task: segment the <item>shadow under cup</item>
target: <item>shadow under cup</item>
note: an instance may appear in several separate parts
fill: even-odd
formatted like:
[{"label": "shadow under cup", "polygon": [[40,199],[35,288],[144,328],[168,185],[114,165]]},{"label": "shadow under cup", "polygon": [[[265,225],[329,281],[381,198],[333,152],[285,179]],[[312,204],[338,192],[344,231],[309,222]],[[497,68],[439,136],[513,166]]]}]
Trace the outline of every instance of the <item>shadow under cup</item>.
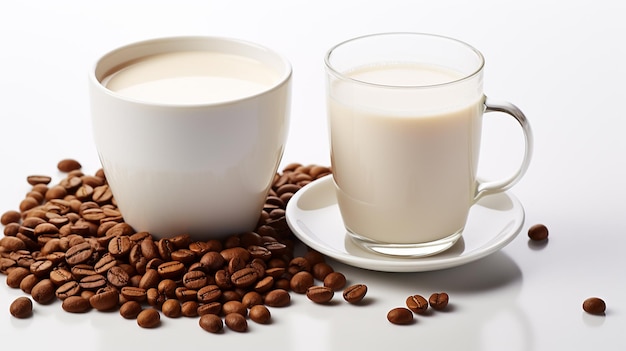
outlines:
[{"label": "shadow under cup", "polygon": [[[481,196],[506,190],[520,179],[528,166],[532,142],[530,127],[521,111],[507,103],[494,109],[483,94],[483,55],[474,48],[457,40],[434,35],[414,33],[383,33],[356,38],[339,44],[331,49],[326,56],[328,120],[330,128],[331,158],[338,205],[349,236],[359,245],[375,252],[388,255],[414,257],[433,255],[450,248],[461,236],[471,207]],[[523,128],[526,139],[526,154],[521,167],[511,178],[496,182],[480,183],[476,178],[479,156],[483,113],[497,110],[515,117]]]},{"label": "shadow under cup", "polygon": [[[110,52],[98,60],[89,80],[93,132],[97,150],[108,182],[125,221],[137,231],[147,231],[157,238],[180,234],[189,234],[196,240],[207,240],[253,230],[258,222],[268,191],[281,159],[288,132],[291,89],[291,66],[282,56],[260,45],[235,39],[211,37],[176,37],[151,40],[128,45]],[[162,95],[133,95],[111,88],[112,79],[121,74],[130,74],[132,84],[143,93],[142,83],[177,83]],[[229,91],[230,96],[223,96],[216,100],[183,100],[203,92],[198,89],[207,89],[209,97]],[[143,69],[148,76],[132,76]],[[158,65],[162,58],[168,67]]]}]

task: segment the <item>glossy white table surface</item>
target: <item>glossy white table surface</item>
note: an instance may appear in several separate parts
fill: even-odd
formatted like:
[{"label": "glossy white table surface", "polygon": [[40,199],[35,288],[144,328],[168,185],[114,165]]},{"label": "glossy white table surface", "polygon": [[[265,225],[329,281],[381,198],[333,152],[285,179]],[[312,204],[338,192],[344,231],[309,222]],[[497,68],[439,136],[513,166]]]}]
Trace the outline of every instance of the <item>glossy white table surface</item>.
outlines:
[{"label": "glossy white table surface", "polygon": [[[87,342],[93,350],[169,350],[173,349],[332,350],[424,349],[429,350],[626,350],[626,277],[623,270],[626,265],[625,168],[626,138],[623,106],[626,96],[626,48],[624,44],[626,2],[581,0],[562,4],[536,0],[518,1],[346,1],[115,1],[95,2],[61,1],[4,2],[0,3],[0,126],[0,212],[16,208],[28,189],[27,174],[50,174],[58,181],[62,175],[55,170],[57,161],[68,156],[80,160],[86,173],[100,168],[90,129],[86,75],[97,56],[117,46],[152,37],[183,35],[217,35],[252,40],[273,48],[290,58],[294,72],[291,127],[283,162],[329,165],[324,93],[323,54],[335,43],[356,36],[376,32],[399,31],[429,32],[455,37],[473,45],[486,55],[485,91],[488,96],[513,102],[527,114],[535,133],[535,153],[527,176],[511,190],[524,206],[526,219],[520,234],[501,250],[478,261],[451,269],[413,273],[374,272],[328,260],[352,282],[369,285],[367,304],[356,306],[338,301],[329,307],[314,304],[295,293],[290,307],[272,310],[272,325],[250,324],[250,332],[213,335],[199,329],[196,318],[162,319],[161,328],[145,330],[113,313],[68,314],[62,311],[59,303],[36,307],[33,317],[20,320],[9,315],[9,304],[23,292],[0,283],[0,340],[6,345],[26,345],[30,348],[62,349],[64,337]],[[480,173],[487,178],[501,177],[515,168],[521,156],[521,133],[510,119],[486,116]],[[451,296],[449,310],[418,318],[409,326],[391,325],[386,319],[387,310],[401,305],[409,294],[445,291]],[[529,226],[542,222],[550,228],[549,242],[534,246],[525,234]],[[589,315],[582,310],[582,302],[589,296],[602,296],[608,306],[605,316]]]}]

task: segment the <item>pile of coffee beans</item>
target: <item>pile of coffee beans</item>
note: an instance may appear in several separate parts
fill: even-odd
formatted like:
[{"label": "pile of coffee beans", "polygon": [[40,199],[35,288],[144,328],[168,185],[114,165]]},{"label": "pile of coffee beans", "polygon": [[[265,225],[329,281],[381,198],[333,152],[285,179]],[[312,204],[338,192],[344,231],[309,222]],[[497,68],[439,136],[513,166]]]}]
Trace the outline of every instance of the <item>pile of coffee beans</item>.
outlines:
[{"label": "pile of coffee beans", "polygon": [[[0,240],[0,272],[6,275],[7,286],[21,289],[39,304],[49,304],[60,299],[63,310],[72,313],[84,313],[91,310],[106,311],[117,310],[123,318],[134,319],[141,328],[153,328],[160,325],[161,315],[171,318],[186,317],[199,317],[199,327],[210,332],[221,332],[225,326],[234,331],[245,332],[248,328],[248,320],[264,324],[271,321],[270,307],[284,307],[290,305],[291,293],[304,294],[315,303],[328,303],[336,291],[344,289],[347,279],[328,264],[322,254],[312,250],[296,255],[296,239],[286,223],[285,208],[292,195],[309,182],[331,173],[331,168],[313,165],[290,164],[275,176],[255,231],[234,234],[221,240],[193,241],[186,233],[176,233],[169,238],[157,239],[146,232],[137,232],[123,220],[102,170],[92,175],[84,174],[80,163],[69,158],[58,162],[58,169],[67,175],[57,185],[50,185],[52,178],[44,175],[27,176],[27,181],[32,187],[16,209],[3,213],[0,220],[5,234]],[[15,300],[9,310],[17,319],[32,316],[33,303],[25,296]],[[367,286],[356,283],[343,291],[343,298],[350,303],[359,303],[367,293]]]}]

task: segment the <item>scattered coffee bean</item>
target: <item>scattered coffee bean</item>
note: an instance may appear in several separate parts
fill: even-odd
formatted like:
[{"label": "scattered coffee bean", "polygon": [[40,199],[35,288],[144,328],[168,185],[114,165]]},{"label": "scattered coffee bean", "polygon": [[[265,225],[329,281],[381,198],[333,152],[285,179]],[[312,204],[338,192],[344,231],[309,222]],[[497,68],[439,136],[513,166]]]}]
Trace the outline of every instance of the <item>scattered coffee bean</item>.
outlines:
[{"label": "scattered coffee bean", "polygon": [[40,304],[48,304],[52,302],[56,296],[55,293],[56,288],[50,279],[43,279],[33,286],[31,291],[31,295],[34,300]]},{"label": "scattered coffee bean", "polygon": [[11,314],[12,315],[17,318],[26,318],[32,316],[33,304],[31,299],[27,297],[17,297],[11,304],[9,309]]},{"label": "scattered coffee bean", "polygon": [[546,240],[548,237],[549,233],[548,229],[545,225],[541,224],[536,224],[532,226],[531,226],[528,231],[528,235],[531,240],[538,241]]},{"label": "scattered coffee bean", "polygon": [[605,313],[606,307],[606,303],[601,298],[595,297],[592,297],[585,299],[582,306],[584,311],[591,314],[598,315],[602,315]]},{"label": "scattered coffee bean", "polygon": [[329,287],[335,291],[337,291],[341,290],[345,287],[346,283],[346,279],[345,275],[339,272],[330,272],[323,280],[323,282],[324,286]]},{"label": "scattered coffee bean", "polygon": [[137,316],[137,323],[140,327],[145,328],[154,328],[160,325],[160,313],[156,309],[150,308],[149,309],[145,309],[140,312]]},{"label": "scattered coffee bean", "polygon": [[428,307],[428,302],[425,298],[420,295],[413,295],[406,298],[406,306],[413,312],[417,314],[424,314],[426,311]]},{"label": "scattered coffee bean", "polygon": [[176,299],[168,299],[163,302],[163,303],[161,307],[161,310],[163,314],[167,317],[172,318],[177,318],[181,316],[182,314],[182,310],[180,302]]},{"label": "scattered coffee bean", "polygon": [[77,170],[81,169],[81,164],[77,161],[73,159],[64,159],[60,161],[59,161],[57,165],[58,170],[62,172],[68,173]]},{"label": "scattered coffee bean", "polygon": [[239,332],[246,332],[248,328],[248,326],[246,318],[242,315],[238,313],[229,313],[231,314],[227,314],[224,318],[224,322],[228,328],[234,331]]},{"label": "scattered coffee bean", "polygon": [[204,330],[208,332],[215,333],[220,333],[223,329],[223,323],[222,319],[218,315],[214,314],[205,314],[200,317],[199,322],[200,327]]},{"label": "scattered coffee bean", "polygon": [[343,291],[343,298],[348,302],[352,304],[359,303],[365,296],[367,292],[367,286],[363,284],[357,284],[351,286],[347,288]]},{"label": "scattered coffee bean", "polygon": [[313,286],[308,288],[306,292],[306,296],[312,301],[319,304],[323,304],[327,303],[331,301],[334,295],[334,291],[332,288],[325,286]]},{"label": "scattered coffee bean", "polygon": [[387,314],[388,321],[394,324],[403,325],[411,324],[414,319],[412,311],[406,308],[402,307],[392,308]]},{"label": "scattered coffee bean", "polygon": [[249,314],[249,318],[253,321],[260,324],[267,324],[270,322],[271,318],[271,314],[269,310],[266,306],[259,304],[251,307],[248,314]]},{"label": "scattered coffee bean", "polygon": [[133,319],[137,318],[137,317],[142,310],[142,307],[140,303],[136,301],[127,301],[120,306],[119,312],[122,317],[126,319]]},{"label": "scattered coffee bean", "polygon": [[63,300],[62,305],[63,310],[67,312],[74,313],[84,313],[89,311],[92,307],[88,299],[86,299],[80,296],[70,296]]},{"label": "scattered coffee bean", "polygon": [[265,297],[265,304],[271,307],[284,307],[289,305],[291,298],[289,294],[286,290],[282,289],[276,289],[267,293]]},{"label": "scattered coffee bean", "polygon": [[299,271],[293,275],[290,281],[290,287],[295,293],[304,294],[307,292],[307,289],[314,285],[314,277],[310,272],[306,271]]},{"label": "scattered coffee bean", "polygon": [[439,293],[433,293],[429,298],[429,303],[432,308],[436,310],[444,310],[447,306],[449,301],[449,297],[447,293],[443,292]]}]

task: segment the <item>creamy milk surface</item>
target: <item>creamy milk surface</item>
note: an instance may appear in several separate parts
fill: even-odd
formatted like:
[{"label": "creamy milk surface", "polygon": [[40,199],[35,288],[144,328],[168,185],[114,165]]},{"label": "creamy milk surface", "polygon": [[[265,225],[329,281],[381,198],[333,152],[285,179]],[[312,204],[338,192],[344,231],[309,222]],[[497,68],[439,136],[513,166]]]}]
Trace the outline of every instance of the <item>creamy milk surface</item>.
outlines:
[{"label": "creamy milk surface", "polygon": [[105,78],[102,82],[108,89],[132,99],[151,103],[174,104],[207,104],[231,101],[255,95],[267,89],[278,82],[278,73],[273,71],[269,67],[254,59],[231,54],[207,51],[182,51],[149,56],[131,63]]},{"label": "creamy milk surface", "polygon": [[[427,242],[445,237],[462,230],[473,199],[481,129],[482,101],[479,96],[469,99],[457,90],[444,88],[429,92],[426,98],[417,88],[404,89],[390,88],[384,90],[357,86],[344,80],[331,82],[329,102],[329,115],[333,172],[338,186],[337,195],[344,222],[351,232],[380,242],[409,243]],[[350,78],[375,84],[410,87],[445,83],[463,78],[459,73],[437,67],[412,64],[388,64],[368,67],[348,73]]]}]

